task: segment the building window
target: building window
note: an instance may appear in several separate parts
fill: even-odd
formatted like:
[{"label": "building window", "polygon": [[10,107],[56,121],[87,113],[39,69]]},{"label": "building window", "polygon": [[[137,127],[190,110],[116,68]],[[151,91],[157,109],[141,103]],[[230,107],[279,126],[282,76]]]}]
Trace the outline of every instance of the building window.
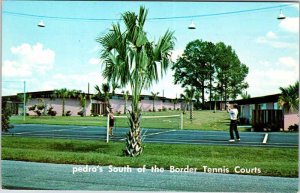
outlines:
[{"label": "building window", "polygon": [[278,102],[275,102],[273,107],[275,107],[272,109],[276,110],[280,109],[278,107]]}]

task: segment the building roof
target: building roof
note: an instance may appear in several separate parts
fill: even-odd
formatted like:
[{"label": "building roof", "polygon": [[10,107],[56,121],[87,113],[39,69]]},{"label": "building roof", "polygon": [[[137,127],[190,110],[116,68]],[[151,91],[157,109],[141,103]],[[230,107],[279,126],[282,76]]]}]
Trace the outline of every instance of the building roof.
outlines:
[{"label": "building roof", "polygon": [[[30,92],[26,92],[27,97],[29,95],[33,98],[53,98],[53,93],[54,95],[55,90],[49,90],[47,91],[42,91]],[[16,95],[7,96],[3,96],[3,98],[9,99],[13,101],[18,101],[17,95],[19,95],[23,95],[23,93],[16,93],[18,94]],[[153,97],[150,95],[140,95],[141,100],[147,99],[152,100],[153,100]],[[121,94],[117,94],[117,93],[110,97],[111,98],[117,97],[117,99],[122,99],[124,98],[123,96],[125,95]],[[163,96],[157,96],[157,99],[155,100],[163,100],[161,101],[167,100],[171,100],[171,98],[161,97]],[[82,94],[85,94],[90,96],[94,96],[94,94],[90,94],[82,92]],[[132,95],[128,95],[128,96],[129,101],[132,97]],[[178,102],[180,102],[183,100],[179,98],[178,97]],[[70,98],[74,98],[76,97],[72,97]]]},{"label": "building roof", "polygon": [[273,103],[278,102],[279,98],[281,94],[275,94],[271,95],[268,95],[264,96],[256,97],[245,99],[235,100],[229,102],[231,103],[237,103],[238,105],[253,104],[269,103]]}]

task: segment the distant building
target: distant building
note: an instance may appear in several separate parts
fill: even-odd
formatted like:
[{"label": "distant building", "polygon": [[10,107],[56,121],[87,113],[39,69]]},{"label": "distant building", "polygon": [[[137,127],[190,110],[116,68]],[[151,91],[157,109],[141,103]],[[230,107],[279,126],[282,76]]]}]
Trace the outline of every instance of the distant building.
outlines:
[{"label": "distant building", "polygon": [[[26,93],[27,97],[30,96],[26,104],[26,112],[30,115],[35,115],[36,113],[28,109],[35,105],[43,103],[46,107],[45,111],[46,111],[53,106],[53,111],[56,111],[58,116],[62,116],[62,98],[54,97],[54,90],[49,91],[30,92]],[[92,94],[81,93],[86,95],[85,115],[89,116],[93,114],[96,115],[101,115],[106,113],[106,108],[107,104],[103,101],[105,100],[98,99]],[[177,110],[181,109],[184,105],[182,100],[178,99],[176,104],[170,98],[162,97],[158,96],[154,103],[154,107],[156,111],[164,110]],[[78,97],[70,97],[65,99],[65,114],[68,110],[72,116],[78,116],[78,112],[82,111],[83,107],[80,105],[80,101]],[[113,108],[113,112],[122,114],[124,113],[125,105],[124,94],[116,94],[110,97],[109,102],[112,108]],[[23,114],[23,101],[16,94],[11,96],[3,96],[2,98],[9,102],[13,110],[13,114],[18,115]],[[148,95],[141,95],[141,105],[142,111],[153,111],[153,97]],[[131,100],[132,96],[128,95],[127,108],[129,111],[131,108]],[[18,95],[22,96],[23,92]]]},{"label": "distant building", "polygon": [[[226,110],[226,103],[229,103],[231,106],[236,103],[239,107],[239,116],[242,124],[248,124],[254,126],[261,123],[265,124],[265,126],[277,124],[276,126],[285,129],[283,130],[288,130],[288,127],[295,124],[299,124],[299,116],[298,111],[290,113],[284,112],[281,108],[278,103],[279,98],[282,94],[272,94],[274,95],[269,95],[257,97],[247,98],[249,99],[230,100],[226,102],[224,101],[210,101],[206,102],[206,109],[215,110],[213,109],[220,110]],[[252,116],[255,115],[255,118]]]},{"label": "distant building", "polygon": [[[252,124],[252,126],[258,122],[261,123],[263,122],[268,124],[271,125],[278,121],[278,122],[284,130],[288,130],[289,126],[296,124],[299,124],[299,116],[298,111],[290,113],[284,112],[281,108],[278,103],[279,98],[282,94],[274,94],[272,95],[268,95],[259,97],[255,97],[247,99],[242,99],[238,100],[230,101],[230,103],[237,103],[239,106],[240,116],[246,124]],[[280,122],[280,118],[282,121]]]}]

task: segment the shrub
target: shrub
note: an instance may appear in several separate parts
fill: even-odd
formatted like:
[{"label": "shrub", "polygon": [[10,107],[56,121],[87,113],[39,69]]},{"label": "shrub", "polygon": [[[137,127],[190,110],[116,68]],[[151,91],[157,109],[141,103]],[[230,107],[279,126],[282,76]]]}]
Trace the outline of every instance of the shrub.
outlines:
[{"label": "shrub", "polygon": [[163,109],[158,109],[159,112],[163,111],[161,110]]},{"label": "shrub", "polygon": [[170,110],[172,110],[172,108],[167,109]]},{"label": "shrub", "polygon": [[84,115],[84,111],[82,110],[77,113],[77,114],[81,116],[82,118]]},{"label": "shrub", "polygon": [[179,109],[181,108],[177,108],[177,111],[181,110]]},{"label": "shrub", "polygon": [[34,105],[30,107],[27,109],[30,111],[34,111],[37,105]]},{"label": "shrub", "polygon": [[50,107],[48,110],[47,115],[52,116],[56,116],[57,112],[55,111],[53,111],[53,107]]},{"label": "shrub", "polygon": [[41,116],[42,114],[41,110],[42,111],[45,107],[44,105],[32,105],[34,106],[29,107],[29,111],[34,111],[32,112],[36,113],[37,116]]},{"label": "shrub", "polygon": [[67,111],[65,115],[66,116],[71,116],[71,111]]},{"label": "shrub", "polygon": [[152,112],[152,110],[150,109],[147,111]]},{"label": "shrub", "polygon": [[41,116],[42,113],[38,110],[34,110],[34,112],[38,115],[36,116]]},{"label": "shrub", "polygon": [[11,124],[10,126],[9,119],[11,115],[11,111],[9,107],[8,106],[6,101],[2,100],[2,108],[1,113],[2,111],[1,120],[1,125],[2,131],[6,132],[10,129],[14,127]]},{"label": "shrub", "polygon": [[37,109],[40,111],[44,110],[45,109],[45,105],[43,104],[38,104],[40,105],[36,105]]},{"label": "shrub", "polygon": [[293,132],[298,132],[299,130],[299,125],[297,124],[293,124],[295,125],[290,125],[288,128],[289,131],[291,132],[295,131]]},{"label": "shrub", "polygon": [[162,111],[166,111],[167,109],[167,108],[163,106],[162,109]]}]

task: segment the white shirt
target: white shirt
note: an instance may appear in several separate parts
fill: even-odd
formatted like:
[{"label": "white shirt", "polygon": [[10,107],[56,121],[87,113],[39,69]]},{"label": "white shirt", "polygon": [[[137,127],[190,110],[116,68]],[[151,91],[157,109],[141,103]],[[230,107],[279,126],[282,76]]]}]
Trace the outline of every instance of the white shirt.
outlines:
[{"label": "white shirt", "polygon": [[235,107],[234,109],[230,109],[229,113],[231,121],[232,120],[237,120],[238,112],[238,111]]}]

